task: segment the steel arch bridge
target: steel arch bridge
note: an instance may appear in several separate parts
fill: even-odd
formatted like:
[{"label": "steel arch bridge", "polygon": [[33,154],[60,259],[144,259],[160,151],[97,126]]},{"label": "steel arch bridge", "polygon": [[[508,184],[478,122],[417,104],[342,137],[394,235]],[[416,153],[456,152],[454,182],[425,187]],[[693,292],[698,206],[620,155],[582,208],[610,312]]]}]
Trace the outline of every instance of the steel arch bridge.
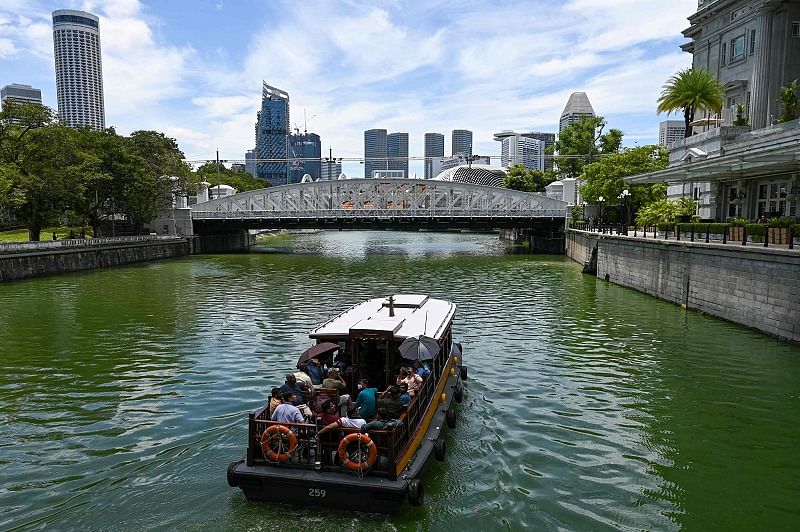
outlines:
[{"label": "steel arch bridge", "polygon": [[410,179],[347,179],[332,181],[322,181],[285,185],[246,192],[193,205],[191,216],[196,232],[203,233],[244,229],[273,228],[486,228],[531,227],[546,222],[563,222],[566,214],[567,203],[538,194],[458,182]]}]

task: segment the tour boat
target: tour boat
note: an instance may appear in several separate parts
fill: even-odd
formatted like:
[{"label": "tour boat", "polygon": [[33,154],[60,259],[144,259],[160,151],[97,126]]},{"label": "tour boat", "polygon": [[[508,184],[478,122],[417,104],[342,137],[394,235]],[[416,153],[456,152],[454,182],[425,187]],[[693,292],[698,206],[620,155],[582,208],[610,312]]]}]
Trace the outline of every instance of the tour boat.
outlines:
[{"label": "tour boat", "polygon": [[[364,432],[358,429],[338,428],[316,437],[322,423],[278,423],[270,420],[268,404],[249,414],[247,451],[244,459],[230,464],[227,471],[228,485],[240,488],[248,500],[264,501],[381,513],[390,513],[407,500],[414,506],[423,505],[424,489],[422,476],[432,457],[444,461],[446,449],[442,434],[445,427],[455,428],[455,403],[461,403],[467,371],[461,360],[461,345],[453,340],[451,331],[457,306],[452,302],[416,294],[401,294],[382,298],[370,299],[354,306],[316,328],[308,335],[318,343],[306,352],[326,353],[326,349],[338,350],[338,359],[350,362],[343,374],[351,399],[355,402],[358,392],[356,388],[359,378],[368,378],[370,387],[376,387],[379,393],[396,383],[398,367],[411,366],[413,357],[424,361],[431,371],[392,427]],[[324,399],[338,400],[337,391],[319,388],[303,394],[315,413]]]}]

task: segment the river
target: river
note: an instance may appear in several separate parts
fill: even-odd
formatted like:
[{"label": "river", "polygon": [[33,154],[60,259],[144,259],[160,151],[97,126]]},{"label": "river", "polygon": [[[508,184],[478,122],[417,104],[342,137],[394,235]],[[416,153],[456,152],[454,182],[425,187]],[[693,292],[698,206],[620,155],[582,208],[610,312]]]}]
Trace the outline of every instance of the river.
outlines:
[{"label": "river", "polygon": [[[559,530],[787,530],[800,528],[800,348],[581,274],[579,266],[563,257],[513,254],[494,235],[375,232],[324,232],[280,237],[249,254],[210,255],[1,284],[0,295],[0,529],[161,530],[234,529],[259,530]],[[469,374],[455,429],[446,433],[447,459],[426,472],[426,504],[418,509],[407,505],[390,517],[251,503],[225,482],[226,465],[242,456],[246,441],[246,412],[258,407],[310,342],[306,333],[319,322],[364,299],[401,292],[422,293],[453,300],[458,306],[453,336],[463,342]]]}]

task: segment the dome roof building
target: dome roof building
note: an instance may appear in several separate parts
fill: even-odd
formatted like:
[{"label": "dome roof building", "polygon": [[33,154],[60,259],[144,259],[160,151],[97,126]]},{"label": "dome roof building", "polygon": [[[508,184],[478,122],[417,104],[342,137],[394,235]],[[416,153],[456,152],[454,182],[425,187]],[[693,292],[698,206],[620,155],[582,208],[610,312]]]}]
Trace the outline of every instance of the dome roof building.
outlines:
[{"label": "dome roof building", "polygon": [[474,164],[472,165],[461,165],[446,170],[437,175],[433,180],[455,182],[497,187],[502,187],[506,174],[505,170],[487,165]]}]

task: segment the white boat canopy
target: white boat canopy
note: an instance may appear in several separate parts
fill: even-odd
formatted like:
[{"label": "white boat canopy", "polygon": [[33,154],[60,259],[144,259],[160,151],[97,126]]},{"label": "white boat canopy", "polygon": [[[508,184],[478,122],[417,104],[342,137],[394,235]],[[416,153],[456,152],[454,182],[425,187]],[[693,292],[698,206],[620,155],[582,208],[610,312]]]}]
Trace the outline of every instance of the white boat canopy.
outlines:
[{"label": "white boat canopy", "polygon": [[453,318],[456,308],[455,304],[449,301],[431,298],[427,295],[415,294],[397,294],[386,298],[374,298],[358,304],[328,321],[311,331],[309,336],[316,339],[341,338],[348,338],[352,332],[390,335],[399,340],[414,336],[425,335],[439,340],[445,333]]}]

